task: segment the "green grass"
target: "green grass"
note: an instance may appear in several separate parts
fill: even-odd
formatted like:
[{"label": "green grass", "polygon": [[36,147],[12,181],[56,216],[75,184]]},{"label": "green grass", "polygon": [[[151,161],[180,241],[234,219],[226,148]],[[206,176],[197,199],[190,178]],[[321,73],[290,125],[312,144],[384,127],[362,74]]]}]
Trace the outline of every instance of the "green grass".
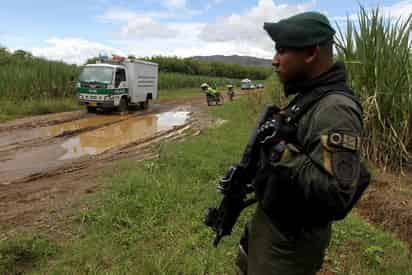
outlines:
[{"label": "green grass", "polygon": [[18,118],[26,116],[30,116],[37,115],[60,112],[78,110],[85,108],[78,104],[76,99],[74,98],[48,98],[21,101],[20,103],[9,101],[0,101],[0,122],[4,122]]},{"label": "green grass", "polygon": [[[247,96],[218,108],[212,108],[211,114],[228,121],[219,127],[206,130],[202,135],[189,138],[181,143],[163,145],[160,149],[160,158],[155,161],[147,161],[142,163],[124,162],[117,167],[105,173],[105,180],[108,186],[104,193],[98,194],[90,205],[96,206],[80,211],[73,229],[78,235],[66,245],[66,249],[51,258],[53,264],[47,265],[44,261],[33,267],[34,274],[210,274],[233,274],[233,261],[237,251],[237,244],[244,223],[253,209],[248,209],[242,216],[236,227],[233,236],[224,238],[217,249],[212,247],[213,234],[202,222],[206,208],[218,204],[221,197],[215,190],[216,183],[229,165],[237,162],[253,126],[256,114],[252,113]],[[332,269],[341,274],[412,274],[412,270],[405,246],[391,235],[370,226],[355,215],[335,226],[335,236],[327,260]]]},{"label": "green grass", "polygon": [[412,274],[411,256],[406,245],[400,241],[396,239],[393,235],[383,231],[369,224],[354,213],[341,222],[334,225],[334,235],[328,255],[327,260],[331,266],[331,270],[339,274],[355,274],[386,275],[403,275]]},{"label": "green grass", "polygon": [[27,235],[23,235],[13,240],[0,242],[0,274],[21,274],[39,264],[46,262],[48,258],[57,254],[60,248],[54,243],[44,238],[36,236]]}]

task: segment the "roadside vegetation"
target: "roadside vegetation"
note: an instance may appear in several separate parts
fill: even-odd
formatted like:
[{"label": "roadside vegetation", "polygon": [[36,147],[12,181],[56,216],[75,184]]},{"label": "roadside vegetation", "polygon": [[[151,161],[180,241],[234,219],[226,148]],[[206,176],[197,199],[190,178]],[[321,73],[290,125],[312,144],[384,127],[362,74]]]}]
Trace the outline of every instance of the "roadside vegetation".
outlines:
[{"label": "roadside vegetation", "polygon": [[229,78],[208,76],[200,75],[189,75],[181,73],[169,73],[161,72],[159,75],[159,88],[162,92],[165,89],[172,89],[191,88],[195,88],[200,89],[200,85],[205,82],[214,87],[218,87],[228,85],[226,84],[231,84],[236,86],[240,86],[240,79],[233,79]]},{"label": "roadside vegetation", "polygon": [[78,66],[73,65],[69,65],[63,62],[51,61],[45,59],[32,56],[29,52],[18,50],[13,53],[4,48],[0,48],[0,100],[12,102],[17,104],[23,101],[28,101],[43,98],[59,98],[72,96],[75,92],[75,85],[74,80],[77,76],[79,72]]},{"label": "roadside vegetation", "polygon": [[12,241],[4,241],[0,243],[0,274],[23,274],[27,271],[31,270],[33,267],[46,262],[49,257],[56,255],[60,248],[57,244],[52,241],[48,240],[44,237],[26,234],[18,237]]},{"label": "roadside vegetation", "polygon": [[5,100],[4,101],[0,99],[0,123],[12,120],[21,117],[54,113],[62,112],[67,111],[73,111],[85,108],[79,105],[77,101],[73,98],[69,97],[65,97],[63,98],[43,98],[35,100],[25,100],[20,102],[16,102]]},{"label": "roadside vegetation", "polygon": [[379,9],[367,10],[361,7],[356,20],[347,19],[345,30],[339,29],[338,41],[337,46],[339,58],[344,60],[349,71],[351,84],[354,89],[359,95],[363,102],[365,117],[366,138],[364,144],[364,150],[368,159],[379,165],[400,169],[410,159],[411,137],[412,99],[411,58],[412,46],[411,42],[412,14],[407,18],[401,18],[395,19],[383,16]]}]

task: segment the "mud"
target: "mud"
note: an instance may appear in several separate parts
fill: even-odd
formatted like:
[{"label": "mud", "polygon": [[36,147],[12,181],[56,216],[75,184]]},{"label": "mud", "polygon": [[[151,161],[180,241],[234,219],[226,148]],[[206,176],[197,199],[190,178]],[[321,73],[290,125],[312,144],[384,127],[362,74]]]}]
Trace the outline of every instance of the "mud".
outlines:
[{"label": "mud", "polygon": [[0,133],[7,131],[18,129],[35,128],[43,126],[47,126],[74,120],[84,117],[89,116],[88,114],[83,111],[77,111],[73,112],[65,112],[53,114],[34,116],[36,117],[27,117],[19,119],[9,122],[0,124]]},{"label": "mud", "polygon": [[199,134],[202,129],[218,123],[208,116],[203,96],[195,98],[167,101],[154,104],[147,110],[134,112],[127,114],[88,114],[84,112],[76,112],[35,117],[0,125],[0,228],[3,235],[14,230],[33,226],[40,227],[52,227],[64,209],[81,201],[88,194],[93,193],[102,186],[99,175],[115,166],[118,160],[140,161],[157,157],[159,145],[164,142],[169,142],[182,139],[189,135]]},{"label": "mud", "polygon": [[[0,151],[3,151],[0,169],[0,184],[7,185],[20,178],[29,176],[35,174],[43,173],[49,169],[59,167],[69,162],[90,156],[99,155],[109,150],[142,140],[185,124],[189,117],[189,111],[176,111],[163,112],[158,114],[152,114],[140,116],[127,115],[118,117],[112,116],[93,117],[90,119],[82,119],[76,122],[65,123],[61,125],[30,130],[36,135],[25,135],[23,140],[32,138],[44,140],[51,137],[57,137],[54,139],[28,148],[24,147],[11,151],[6,155],[0,146]],[[86,131],[68,138],[64,137],[58,138],[63,132],[71,132],[82,129],[90,129],[97,128],[97,129]],[[22,145],[22,139],[17,143]],[[98,127],[102,124],[107,126]]]}]

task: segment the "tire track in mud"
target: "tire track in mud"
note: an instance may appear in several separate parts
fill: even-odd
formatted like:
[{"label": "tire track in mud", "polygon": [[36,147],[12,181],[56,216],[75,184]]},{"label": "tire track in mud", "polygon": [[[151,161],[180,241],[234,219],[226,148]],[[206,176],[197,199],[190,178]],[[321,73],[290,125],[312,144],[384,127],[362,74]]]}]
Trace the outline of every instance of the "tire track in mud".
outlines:
[{"label": "tire track in mud", "polygon": [[[156,110],[148,110],[143,112],[120,115],[105,115],[85,114],[85,116],[77,117],[76,118],[58,123],[53,119],[50,124],[42,125],[35,127],[26,127],[8,130],[7,133],[0,131],[0,155],[3,156],[16,150],[36,146],[40,146],[48,142],[53,142],[54,139],[62,137],[67,137],[82,133],[82,132],[91,131],[103,127],[108,126],[133,117],[154,113]],[[0,156],[0,161],[2,160]]]},{"label": "tire track in mud", "polygon": [[[171,113],[165,112],[154,114],[151,112],[146,112],[142,115],[129,115],[114,117],[94,117],[90,119],[84,119],[78,123],[72,123],[55,129],[51,131],[50,127],[43,129],[39,129],[42,134],[38,134],[34,140],[38,140],[45,139],[45,142],[37,144],[39,146],[24,146],[17,150],[9,150],[9,154],[5,154],[3,149],[2,159],[0,167],[0,184],[7,185],[14,183],[19,179],[32,176],[36,178],[43,174],[47,174],[50,170],[54,170],[67,164],[75,163],[84,159],[87,161],[91,156],[95,156],[128,144],[155,136],[184,123],[188,116],[188,112],[176,112]],[[184,117],[177,119],[176,114],[184,114]]]},{"label": "tire track in mud", "polygon": [[[94,166],[93,162],[100,162],[100,163],[113,161],[127,157],[129,158],[134,155],[138,154],[137,150],[151,145],[154,143],[159,143],[166,140],[171,141],[186,134],[184,132],[191,128],[191,121],[180,126],[174,127],[172,129],[160,132],[152,136],[129,143],[123,146],[113,148],[96,155],[87,155],[78,159],[72,160],[66,163],[38,172],[29,174],[29,175],[7,182],[0,183],[0,185],[7,186],[24,183],[28,183],[46,177],[51,177],[63,174],[71,173],[80,170],[85,169],[90,166]],[[5,198],[0,194],[0,200]]]},{"label": "tire track in mud", "polygon": [[54,114],[41,115],[33,117],[22,118],[9,122],[0,124],[0,133],[1,133],[18,129],[27,129],[48,126],[75,120],[89,116],[91,116],[84,111],[76,111],[72,112],[66,112]]}]

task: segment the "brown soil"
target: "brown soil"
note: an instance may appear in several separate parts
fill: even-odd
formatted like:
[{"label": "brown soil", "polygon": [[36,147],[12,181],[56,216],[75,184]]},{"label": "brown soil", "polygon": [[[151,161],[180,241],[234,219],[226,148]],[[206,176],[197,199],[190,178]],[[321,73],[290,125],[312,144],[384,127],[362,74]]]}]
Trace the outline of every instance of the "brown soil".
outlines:
[{"label": "brown soil", "polygon": [[394,233],[402,240],[408,244],[410,249],[412,249],[412,172],[407,172],[405,176],[401,176],[389,173],[383,173],[375,178],[362,199],[357,208],[358,213],[372,223]]},{"label": "brown soil", "polygon": [[47,126],[74,120],[87,116],[88,114],[83,111],[77,111],[73,112],[66,112],[53,114],[34,116],[36,117],[27,117],[19,119],[9,122],[0,124],[0,132],[8,131],[18,129],[31,128],[35,128],[43,126]]},{"label": "brown soil", "polygon": [[[64,123],[93,118],[93,121],[99,121],[99,115],[76,112],[26,118],[0,125],[0,193],[0,239],[26,228],[46,228],[51,232],[55,226],[61,228],[61,224],[67,222],[65,216],[73,205],[83,204],[84,198],[102,187],[100,175],[105,171],[113,169],[119,160],[126,159],[136,161],[156,158],[158,154],[158,148],[161,143],[179,140],[188,135],[195,135],[205,128],[211,126],[218,122],[208,116],[204,97],[195,97],[190,99],[163,101],[152,105],[149,110],[135,112],[131,114],[119,115],[114,119],[110,118],[109,122],[97,123],[93,125],[88,125],[72,131],[46,135],[32,134],[40,129],[54,125],[58,126]],[[83,134],[100,131],[104,128],[117,127],[114,132],[118,131],[119,125],[131,120],[136,120],[140,126],[143,122],[156,120],[156,114],[160,117],[165,112],[177,112],[185,111],[190,113],[188,119],[180,125],[163,128],[157,123],[154,127],[151,123],[149,127],[154,128],[153,132],[149,131],[136,140],[129,139],[96,155],[86,155],[63,161],[43,161],[44,156],[53,156],[60,145]],[[29,161],[25,158],[19,159],[22,154],[34,154],[35,158]],[[37,169],[32,171],[30,165]],[[98,140],[103,138],[97,134]],[[8,170],[8,163],[12,164]]]},{"label": "brown soil", "polygon": [[[384,172],[374,178],[355,210],[359,214],[371,223],[383,229],[393,233],[401,240],[405,242],[409,246],[409,250],[412,251],[412,172],[408,172],[403,176],[394,173]],[[336,273],[331,272],[331,268],[326,263],[318,275],[332,275]],[[412,171],[409,167],[407,170]]]}]

